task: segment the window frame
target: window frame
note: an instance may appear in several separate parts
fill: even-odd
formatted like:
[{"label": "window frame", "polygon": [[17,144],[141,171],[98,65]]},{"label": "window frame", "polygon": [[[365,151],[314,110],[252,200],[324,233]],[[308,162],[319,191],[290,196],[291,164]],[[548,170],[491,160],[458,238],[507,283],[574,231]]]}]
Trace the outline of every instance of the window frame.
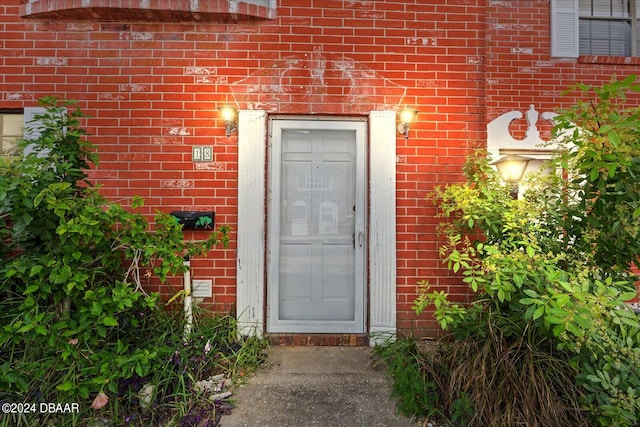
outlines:
[{"label": "window frame", "polygon": [[[581,15],[580,6],[580,0],[551,0],[550,5],[550,15],[551,57],[560,58],[578,58],[582,56],[614,57],[629,58],[638,58],[640,54],[638,43],[638,28],[640,28],[640,16],[638,16],[638,10],[636,1],[629,0],[630,17],[586,15]],[[613,22],[626,21],[631,23],[631,38],[630,55],[612,55],[580,52],[580,33],[579,29],[581,21],[606,21]]]},{"label": "window frame", "polygon": [[[637,57],[638,55],[637,45],[638,31],[638,19],[635,0],[627,0],[628,16],[614,16],[611,7],[611,0],[610,3],[610,11],[611,15],[599,15],[595,10],[594,0],[590,0],[591,15],[586,15],[582,14],[579,9],[579,22],[587,22],[591,23],[600,22],[606,22],[610,23],[617,22],[628,23],[631,37],[630,36],[629,55],[615,55],[610,53],[604,56],[614,56]],[[602,53],[594,52],[579,52],[582,55],[603,55]],[[589,38],[590,42],[594,40],[593,36]],[[578,36],[580,41],[580,30],[578,30]],[[608,38],[609,44],[611,44],[612,39]],[[611,46],[609,46],[609,50],[611,51]]]},{"label": "window frame", "polygon": [[[19,157],[19,151],[16,142],[23,138],[25,113],[23,109],[0,109],[0,157],[7,159],[15,158]],[[19,121],[22,125],[18,131],[18,133],[5,133],[5,116],[14,116],[19,117]],[[6,154],[4,144],[6,139],[14,139],[13,144],[14,144],[13,153],[7,152]]]}]

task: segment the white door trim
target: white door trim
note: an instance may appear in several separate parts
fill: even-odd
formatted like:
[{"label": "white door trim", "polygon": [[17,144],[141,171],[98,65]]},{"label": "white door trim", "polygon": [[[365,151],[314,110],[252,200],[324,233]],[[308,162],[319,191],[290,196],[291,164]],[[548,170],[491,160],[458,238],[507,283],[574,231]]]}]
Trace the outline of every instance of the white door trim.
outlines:
[{"label": "white door trim", "polygon": [[[298,119],[272,119],[269,124],[269,132],[271,139],[269,146],[269,156],[270,162],[269,171],[268,212],[268,250],[267,263],[268,267],[267,288],[268,295],[267,320],[267,332],[281,333],[365,333],[366,314],[366,222],[366,154],[367,128],[365,120],[337,120],[333,118],[311,120],[302,117]],[[277,292],[279,278],[280,216],[280,182],[281,136],[283,131],[292,129],[305,130],[346,130],[355,132],[356,156],[356,168],[355,203],[357,207],[355,221],[355,234],[360,242],[355,242],[355,317],[353,321],[321,321],[283,320],[278,318],[279,296]]]},{"label": "white door trim", "polygon": [[396,111],[372,111],[369,116],[370,128],[370,147],[369,151],[370,161],[369,167],[371,171],[369,202],[370,206],[369,223],[369,242],[370,330],[370,346],[395,337],[396,331],[397,270],[396,249]]},{"label": "white door trim", "polygon": [[238,217],[236,275],[237,283],[236,312],[239,334],[247,336],[262,336],[264,325],[264,282],[265,260],[265,205],[265,172],[267,127],[266,112],[261,110],[240,110],[238,117]]},{"label": "white door trim", "polygon": [[[369,214],[369,321],[370,343],[374,344],[395,336],[396,331],[396,154],[395,111],[372,111],[369,115],[369,169],[376,172],[370,177]],[[260,201],[265,199],[264,188],[267,135],[266,111],[254,110],[239,112],[238,164],[237,296],[236,312],[239,323],[239,332],[243,335],[262,335],[264,322],[265,235],[264,230],[264,207]]]}]

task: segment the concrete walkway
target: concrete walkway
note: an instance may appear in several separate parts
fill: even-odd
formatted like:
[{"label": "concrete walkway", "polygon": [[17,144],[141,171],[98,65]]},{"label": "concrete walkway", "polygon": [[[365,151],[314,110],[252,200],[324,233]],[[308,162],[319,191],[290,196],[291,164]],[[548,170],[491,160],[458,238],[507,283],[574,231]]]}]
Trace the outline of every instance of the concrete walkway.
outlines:
[{"label": "concrete walkway", "polygon": [[389,390],[383,365],[374,363],[371,349],[367,347],[299,347],[275,346],[269,349],[269,356],[266,366],[259,369],[246,383],[235,390],[232,397],[237,405],[230,415],[224,415],[219,424],[223,427],[257,426],[264,427],[295,427],[318,426],[326,427],[355,426],[413,427],[417,425],[406,418],[396,414],[395,404],[388,397]]}]

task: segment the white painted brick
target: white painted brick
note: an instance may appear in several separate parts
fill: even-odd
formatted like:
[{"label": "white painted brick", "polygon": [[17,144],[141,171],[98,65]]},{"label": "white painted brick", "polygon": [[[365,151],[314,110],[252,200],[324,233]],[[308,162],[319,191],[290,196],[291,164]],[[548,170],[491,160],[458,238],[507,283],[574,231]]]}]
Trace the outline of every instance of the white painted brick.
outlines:
[{"label": "white painted brick", "polygon": [[221,162],[206,162],[202,163],[195,163],[195,170],[210,171],[222,171],[226,170],[225,164]]},{"label": "white painted brick", "polygon": [[405,38],[405,45],[416,46],[436,46],[437,42],[435,37],[407,37],[409,38]]},{"label": "white painted brick", "polygon": [[76,23],[72,22],[67,24],[67,30],[70,31],[80,31],[82,32],[95,31],[100,28],[99,27],[99,26],[92,23]]},{"label": "white painted brick", "polygon": [[33,99],[33,94],[31,93],[22,93],[16,92],[14,93],[7,93],[5,97],[6,100],[29,100]]},{"label": "white painted brick", "polygon": [[153,137],[152,139],[152,143],[157,145],[174,144],[183,144],[183,139],[180,137]]},{"label": "white painted brick", "polygon": [[192,135],[192,131],[190,129],[182,127],[173,127],[168,129],[167,134],[173,136],[187,136]]},{"label": "white painted brick", "polygon": [[187,75],[215,75],[216,73],[216,68],[206,67],[186,67],[184,73]]},{"label": "white painted brick", "polygon": [[136,40],[145,41],[152,40],[153,38],[153,33],[149,32],[121,32],[120,35],[120,40]]},{"label": "white painted brick", "polygon": [[103,93],[99,93],[98,95],[98,99],[101,100],[124,100],[128,99],[128,95],[127,94],[117,93],[109,93],[105,92]]},{"label": "white painted brick", "polygon": [[533,48],[525,48],[519,47],[515,47],[511,50],[513,54],[532,54],[533,52]]},{"label": "white painted brick", "polygon": [[151,85],[147,84],[141,84],[137,83],[139,84],[120,84],[119,88],[121,92],[150,92],[151,90]]},{"label": "white painted brick", "polygon": [[174,180],[161,180],[160,184],[162,189],[163,188],[193,188],[194,186],[194,180],[176,179]]},{"label": "white painted brick", "polygon": [[40,57],[36,59],[36,63],[37,65],[48,66],[63,66],[67,64],[67,62],[66,58],[48,57]]}]

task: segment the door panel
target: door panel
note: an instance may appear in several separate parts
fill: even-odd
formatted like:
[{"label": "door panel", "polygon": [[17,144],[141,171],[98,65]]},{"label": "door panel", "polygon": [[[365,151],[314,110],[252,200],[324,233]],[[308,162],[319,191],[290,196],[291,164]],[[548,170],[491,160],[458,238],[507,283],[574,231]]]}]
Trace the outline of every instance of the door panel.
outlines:
[{"label": "door panel", "polygon": [[287,121],[273,122],[270,176],[269,265],[269,331],[274,332],[362,332],[364,327],[364,241],[364,162],[359,159],[364,150],[364,127],[362,122],[320,122]]}]

